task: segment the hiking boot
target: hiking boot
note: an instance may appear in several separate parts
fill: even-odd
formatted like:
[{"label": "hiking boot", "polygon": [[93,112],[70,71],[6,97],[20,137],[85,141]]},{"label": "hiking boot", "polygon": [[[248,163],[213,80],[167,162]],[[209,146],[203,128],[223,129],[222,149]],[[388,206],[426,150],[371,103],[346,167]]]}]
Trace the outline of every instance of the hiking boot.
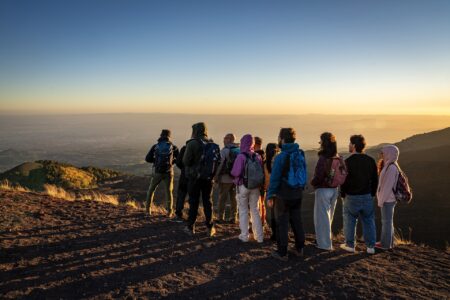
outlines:
[{"label": "hiking boot", "polygon": [[281,261],[286,262],[288,261],[288,256],[287,254],[283,256],[280,255],[278,251],[273,251],[271,254],[272,257],[276,259]]},{"label": "hiking boot", "polygon": [[183,232],[190,236],[193,236],[195,233],[194,229],[189,227],[190,226],[186,226],[183,228]]},{"label": "hiking boot", "polygon": [[179,223],[183,223],[184,221],[184,219],[183,218],[179,216],[175,216],[175,217],[170,219],[171,222]]},{"label": "hiking boot", "polygon": [[340,247],[342,249],[346,251],[351,253],[355,253],[355,248],[353,247],[346,246],[348,245],[344,243],[345,244],[341,244]]},{"label": "hiking boot", "polygon": [[375,248],[371,247],[367,247],[367,253],[371,255],[375,254]]},{"label": "hiking boot", "polygon": [[294,248],[293,247],[292,252],[296,257],[302,257],[304,256],[304,252],[303,248],[300,249]]},{"label": "hiking boot", "polygon": [[208,228],[208,236],[210,237],[214,237],[216,235],[216,231],[215,226],[210,227],[212,228]]}]

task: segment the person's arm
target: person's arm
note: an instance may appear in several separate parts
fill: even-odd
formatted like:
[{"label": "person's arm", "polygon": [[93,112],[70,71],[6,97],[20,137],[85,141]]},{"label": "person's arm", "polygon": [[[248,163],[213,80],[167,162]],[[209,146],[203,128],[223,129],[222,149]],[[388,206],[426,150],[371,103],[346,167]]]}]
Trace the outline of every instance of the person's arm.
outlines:
[{"label": "person's arm", "polygon": [[156,145],[153,145],[147,154],[145,158],[145,161],[149,163],[154,163],[154,161],[155,149]]},{"label": "person's arm", "polygon": [[184,168],[183,162],[183,158],[185,151],[186,147],[184,147],[186,146],[182,147],[177,156],[175,163],[180,170]]},{"label": "person's arm", "polygon": [[371,163],[372,161],[371,166],[371,194],[373,198],[376,195],[378,186],[378,176],[377,167],[375,162],[372,158]]},{"label": "person's arm", "polygon": [[220,174],[224,167],[225,160],[227,156],[227,152],[226,154],[227,148],[225,148],[221,150],[220,153],[221,158],[220,163],[217,169],[217,171],[215,175],[215,181],[218,181],[219,178],[221,174]]},{"label": "person's arm", "polygon": [[233,167],[231,171],[231,175],[236,178],[242,177],[241,176],[242,174],[245,166],[246,156],[243,154],[239,154],[236,158]]},{"label": "person's arm", "polygon": [[324,181],[326,176],[326,158],[325,158],[322,156],[320,156],[317,162],[313,178],[311,181],[311,185],[315,188],[316,188],[321,185]]},{"label": "person's arm", "polygon": [[186,146],[186,149],[183,158],[183,165],[187,167],[189,167],[193,165],[194,164],[195,146],[194,141],[190,141]]},{"label": "person's arm", "polygon": [[179,149],[176,147],[178,146],[172,145],[173,149],[173,163],[175,164],[177,163],[177,159],[179,154]]},{"label": "person's arm", "polygon": [[277,155],[274,162],[272,169],[272,172],[270,177],[270,181],[267,193],[267,199],[271,199],[275,197],[277,192],[278,192],[281,182],[282,178],[282,173],[285,159],[284,158],[285,155]]},{"label": "person's arm", "polygon": [[387,169],[383,176],[383,178],[378,189],[377,198],[378,196],[378,203],[382,205],[386,200],[390,198],[391,194],[393,193],[393,189],[397,179],[398,172],[396,167],[392,165],[390,165]]},{"label": "person's arm", "polygon": [[347,175],[345,182],[340,186],[340,194],[342,198],[345,198],[346,194],[346,192],[350,175],[351,171],[351,168],[349,166],[348,159],[347,159],[343,161],[346,165],[347,171],[348,172]]}]

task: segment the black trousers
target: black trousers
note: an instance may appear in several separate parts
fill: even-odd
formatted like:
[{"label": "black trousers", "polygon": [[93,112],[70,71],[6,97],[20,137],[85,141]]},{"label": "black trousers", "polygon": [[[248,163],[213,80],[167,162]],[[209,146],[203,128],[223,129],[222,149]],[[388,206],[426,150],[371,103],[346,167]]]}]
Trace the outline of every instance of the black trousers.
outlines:
[{"label": "black trousers", "polygon": [[176,208],[176,215],[181,218],[183,217],[183,210],[186,197],[188,194],[188,180],[185,175],[184,172],[182,172],[179,179],[178,187],[177,191]]},{"label": "black trousers", "polygon": [[305,235],[302,222],[301,214],[301,210],[302,198],[300,198],[293,204],[289,204],[285,202],[282,198],[277,198],[274,202],[274,210],[277,230],[276,234],[278,251],[281,256],[287,255],[288,242],[288,238],[289,222],[294,233],[295,241],[295,247],[299,250],[304,248],[305,240]]},{"label": "black trousers", "polygon": [[212,200],[211,202],[213,184],[211,180],[195,179],[197,180],[189,179],[188,185],[189,201],[189,211],[188,226],[191,230],[194,228],[198,213],[198,209],[201,196],[205,216],[206,220],[205,221],[207,227],[210,228],[213,226],[212,219]]}]

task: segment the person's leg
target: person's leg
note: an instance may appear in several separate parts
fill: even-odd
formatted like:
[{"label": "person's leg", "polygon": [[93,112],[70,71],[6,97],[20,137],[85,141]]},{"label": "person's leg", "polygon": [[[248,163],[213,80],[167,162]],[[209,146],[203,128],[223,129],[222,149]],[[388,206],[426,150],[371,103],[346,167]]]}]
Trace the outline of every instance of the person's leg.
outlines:
[{"label": "person's leg", "polygon": [[242,185],[237,187],[237,194],[239,214],[239,225],[241,233],[240,232],[239,238],[243,241],[248,241],[249,237],[249,229],[248,231],[249,223],[248,209],[249,207],[248,190]]},{"label": "person's leg", "polygon": [[265,193],[264,191],[260,191],[259,202],[260,215],[261,219],[262,226],[264,226],[264,224],[266,220],[266,212],[265,197]]},{"label": "person's leg", "polygon": [[154,173],[152,176],[149,187],[147,193],[146,199],[145,208],[146,213],[151,214],[151,209],[153,202],[154,197],[154,193],[157,187],[161,181],[162,179],[162,174],[160,173]]},{"label": "person's leg", "polygon": [[263,242],[263,238],[264,238],[262,225],[261,218],[259,213],[258,206],[260,199],[260,193],[259,189],[253,189],[249,191],[249,200],[250,212],[252,220],[252,232],[255,240],[256,240],[261,243]]},{"label": "person's leg", "polygon": [[291,207],[289,212],[290,222],[294,234],[295,240],[295,245],[297,250],[300,250],[304,248],[305,242],[305,233],[303,228],[301,212],[302,203],[302,199],[300,199],[297,205]]},{"label": "person's leg", "polygon": [[219,183],[219,188],[218,215],[217,217],[219,221],[223,221],[225,217],[225,206],[228,195],[227,184],[225,183]]},{"label": "person's leg", "polygon": [[165,191],[166,207],[168,215],[171,216],[173,215],[173,177],[175,176],[171,173],[165,173],[167,174],[163,174],[162,179],[163,185],[164,183]]},{"label": "person's leg", "polygon": [[229,193],[229,197],[231,206],[230,213],[230,217],[229,221],[233,223],[235,223],[238,221],[237,208],[236,188],[236,187],[234,183],[231,183],[230,186]]},{"label": "person's leg", "polygon": [[314,214],[314,221],[316,237],[317,247],[322,249],[331,250],[332,246],[331,241],[331,229],[330,218],[329,213],[331,209],[331,201],[332,189],[324,188],[320,188],[315,191]]},{"label": "person's leg", "polygon": [[343,206],[343,222],[345,241],[346,245],[352,248],[356,247],[355,246],[355,234],[356,230],[357,220],[359,213],[357,209],[357,203],[353,203],[358,200],[349,195],[348,194],[344,201]]},{"label": "person's leg", "polygon": [[289,214],[283,200],[279,198],[274,200],[274,210],[277,228],[277,251],[280,256],[287,256],[288,237],[289,219]]},{"label": "person's leg", "polygon": [[393,247],[393,238],[394,232],[393,219],[395,206],[396,202],[391,202],[387,203],[384,203],[382,209],[381,207],[382,227],[380,242],[381,240],[381,246],[386,249],[389,249]]},{"label": "person's leg", "polygon": [[200,188],[197,180],[189,180],[188,186],[189,200],[189,208],[188,227],[190,230],[194,230],[194,227],[196,220],[198,212],[200,193]]},{"label": "person's leg", "polygon": [[370,194],[363,196],[362,209],[361,214],[363,229],[363,234],[365,243],[368,248],[372,248],[375,246],[376,238],[375,216],[374,209],[374,205],[372,197]]},{"label": "person's leg", "polygon": [[204,212],[205,216],[205,223],[208,228],[210,228],[213,226],[212,217],[212,191],[213,185],[212,181],[208,180],[202,180],[201,183],[201,188],[203,207]]},{"label": "person's leg", "polygon": [[187,179],[183,174],[180,177],[178,185],[177,195],[176,210],[176,215],[180,218],[184,217],[183,216],[183,211],[185,200],[188,192],[188,188]]}]

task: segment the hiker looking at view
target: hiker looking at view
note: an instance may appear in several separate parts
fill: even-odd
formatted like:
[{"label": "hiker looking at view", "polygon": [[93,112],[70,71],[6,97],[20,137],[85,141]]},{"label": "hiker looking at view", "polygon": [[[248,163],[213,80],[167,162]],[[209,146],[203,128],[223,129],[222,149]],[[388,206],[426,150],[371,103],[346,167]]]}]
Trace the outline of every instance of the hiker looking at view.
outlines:
[{"label": "hiker looking at view", "polygon": [[[270,177],[272,170],[273,162],[276,156],[280,152],[278,145],[275,143],[268,143],[266,147],[266,160],[264,164],[265,180],[265,186],[264,190],[267,191],[270,181]],[[264,199],[264,204],[266,207],[266,221],[269,226],[271,230],[271,235],[270,239],[273,241],[276,241],[276,222],[274,212],[274,207],[268,207],[267,203],[267,199]]]},{"label": "hiker looking at view", "polygon": [[332,239],[332,234],[331,227],[338,195],[338,187],[345,181],[346,175],[346,170],[345,163],[341,157],[337,154],[337,144],[335,136],[331,133],[325,132],[320,135],[320,148],[318,154],[319,157],[311,184],[315,189],[314,217],[314,221],[316,240],[316,247],[323,250],[333,250]]},{"label": "hiker looking at view", "polygon": [[240,152],[235,161],[231,174],[234,178],[234,182],[236,185],[239,210],[239,222],[240,232],[239,239],[243,242],[248,242],[249,238],[249,206],[252,223],[252,231],[254,239],[259,243],[263,243],[263,231],[262,224],[258,208],[258,203],[260,196],[260,191],[261,187],[264,183],[264,172],[261,157],[253,151],[254,144],[254,140],[251,134],[246,134],[241,138],[240,145]]},{"label": "hiker looking at view", "polygon": [[302,151],[296,141],[296,133],[294,129],[290,128],[281,128],[278,139],[281,150],[281,153],[276,156],[272,169],[269,186],[267,194],[268,206],[274,208],[277,230],[277,250],[272,253],[272,257],[284,261],[288,261],[288,239],[289,221],[295,236],[295,247],[293,250],[294,255],[299,256],[303,256],[303,250],[305,242],[305,234],[303,228],[301,214],[301,207],[303,195],[303,191],[306,184],[306,164],[303,149]]},{"label": "hiker looking at view", "polygon": [[153,164],[153,170],[151,179],[146,198],[145,209],[146,214],[150,217],[154,196],[154,192],[161,182],[163,181],[167,213],[170,219],[173,215],[173,183],[174,173],[173,166],[179,153],[178,148],[170,141],[171,131],[167,129],[163,129],[157,142],[157,144],[153,145],[145,158],[146,162]]},{"label": "hiker looking at view", "polygon": [[[265,222],[266,217],[265,196],[266,188],[265,184],[261,186],[260,193],[260,198],[258,204],[259,209],[262,223],[263,227]],[[263,165],[264,165],[266,158],[265,152],[262,146],[263,140],[259,137],[255,137],[254,140],[255,141],[254,148],[254,152],[260,155]]]},{"label": "hiker looking at view", "polygon": [[219,189],[218,208],[218,215],[217,222],[225,222],[225,212],[226,202],[230,201],[230,212],[228,221],[231,223],[235,223],[238,221],[237,216],[237,205],[235,185],[233,181],[233,176],[231,175],[231,171],[236,158],[239,153],[239,147],[235,143],[235,134],[229,133],[225,135],[223,140],[224,146],[220,152],[221,158],[221,162],[218,169],[218,173],[215,180],[218,184]]},{"label": "hiker looking at view", "polygon": [[[381,211],[381,221],[382,227],[380,241],[375,244],[375,247],[379,249],[386,250],[393,248],[394,244],[394,226],[393,221],[394,215],[394,211],[397,201],[403,201],[407,203],[411,200],[412,194],[407,179],[403,180],[405,175],[401,170],[398,163],[399,153],[399,149],[394,145],[386,145],[381,149],[380,156],[380,160],[378,164],[379,177],[379,185],[377,191],[377,201]],[[406,198],[397,199],[396,193],[403,187],[406,193]],[[399,183],[401,186],[397,187]]]},{"label": "hiker looking at view", "polygon": [[376,231],[374,215],[374,207],[373,198],[376,194],[378,182],[377,166],[374,159],[364,153],[366,145],[365,138],[361,135],[354,135],[350,137],[349,150],[351,154],[345,161],[347,168],[348,174],[344,183],[341,187],[341,195],[344,199],[343,206],[343,220],[345,243],[341,244],[341,248],[349,252],[355,252],[355,241],[356,227],[358,219],[362,220],[364,240],[367,248],[367,254],[375,254],[375,249]]},{"label": "hiker looking at view", "polygon": [[213,180],[220,162],[220,149],[218,145],[209,141],[207,134],[207,128],[205,123],[201,122],[192,125],[192,138],[186,142],[186,149],[183,158],[183,163],[185,167],[186,176],[188,180],[189,208],[189,215],[187,227],[185,229],[186,233],[191,235],[195,233],[195,224],[197,217],[200,198],[201,196],[205,218],[205,223],[210,237],[214,236],[216,232],[212,219],[212,206],[211,197],[213,184]]}]

